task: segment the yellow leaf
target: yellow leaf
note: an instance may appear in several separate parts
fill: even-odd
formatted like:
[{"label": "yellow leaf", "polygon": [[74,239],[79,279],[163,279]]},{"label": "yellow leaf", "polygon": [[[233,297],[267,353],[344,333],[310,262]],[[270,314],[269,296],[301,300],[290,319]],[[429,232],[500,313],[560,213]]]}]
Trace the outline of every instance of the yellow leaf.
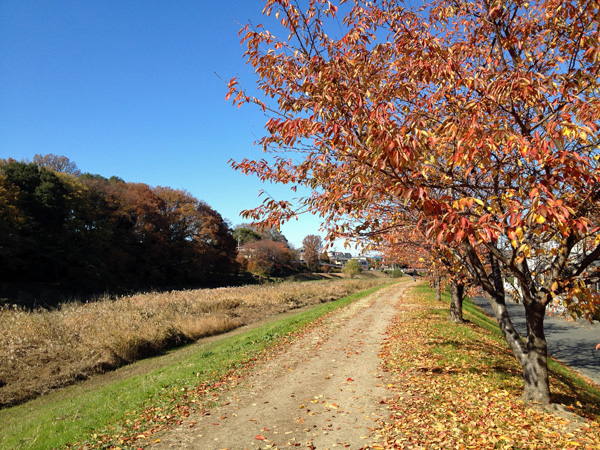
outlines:
[{"label": "yellow leaf", "polygon": [[515,232],[519,240],[522,240],[524,236],[523,229],[520,227],[516,229]]},{"label": "yellow leaf", "polygon": [[531,249],[529,245],[527,244],[523,244],[519,247],[518,252],[519,253],[523,253],[525,257],[530,257],[531,255]]},{"label": "yellow leaf", "polygon": [[535,219],[538,224],[543,224],[546,220],[544,216],[540,215],[536,215],[536,219]]}]

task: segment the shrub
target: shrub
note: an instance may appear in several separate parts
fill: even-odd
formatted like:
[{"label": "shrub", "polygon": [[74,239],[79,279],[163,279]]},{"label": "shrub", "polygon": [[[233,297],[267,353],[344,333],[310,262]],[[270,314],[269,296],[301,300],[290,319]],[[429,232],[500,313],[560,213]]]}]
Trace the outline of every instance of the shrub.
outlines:
[{"label": "shrub", "polygon": [[343,270],[343,273],[347,275],[351,278],[353,278],[357,275],[362,272],[362,267],[358,260],[354,259],[350,259],[346,264]]},{"label": "shrub", "polygon": [[404,274],[404,272],[400,269],[394,269],[388,272],[388,273],[391,278],[401,278]]}]

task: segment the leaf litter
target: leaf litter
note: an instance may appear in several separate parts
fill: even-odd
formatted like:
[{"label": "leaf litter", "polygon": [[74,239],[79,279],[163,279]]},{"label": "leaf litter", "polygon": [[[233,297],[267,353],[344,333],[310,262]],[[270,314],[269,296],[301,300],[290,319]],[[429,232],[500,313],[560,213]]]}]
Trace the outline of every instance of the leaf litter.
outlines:
[{"label": "leaf litter", "polygon": [[398,305],[400,313],[388,330],[388,338],[380,355],[383,363],[392,380],[387,388],[396,395],[386,402],[391,413],[388,419],[380,422],[380,428],[375,431],[383,443],[370,448],[425,449],[600,449],[600,428],[597,405],[585,404],[570,387],[551,374],[551,390],[556,398],[571,400],[570,406],[528,405],[519,400],[523,385],[518,365],[506,347],[499,345],[489,332],[472,324],[454,325],[447,320],[447,311],[435,313],[433,309],[441,306],[414,295],[405,296]]}]

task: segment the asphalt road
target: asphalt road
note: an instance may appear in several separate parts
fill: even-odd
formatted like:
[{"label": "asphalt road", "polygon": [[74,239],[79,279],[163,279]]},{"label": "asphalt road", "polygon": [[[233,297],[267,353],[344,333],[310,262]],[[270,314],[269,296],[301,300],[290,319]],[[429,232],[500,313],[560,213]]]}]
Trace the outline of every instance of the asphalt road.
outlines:
[{"label": "asphalt road", "polygon": [[[600,350],[594,350],[600,342],[600,322],[591,323],[584,321],[574,322],[563,317],[554,315],[550,316],[546,315],[544,326],[547,342],[549,355],[569,366],[600,386]],[[518,331],[522,336],[526,335],[525,315],[523,305],[514,303],[508,301],[507,306],[512,321]],[[471,300],[490,315],[493,316],[492,308],[487,300],[482,297],[476,297]]]}]

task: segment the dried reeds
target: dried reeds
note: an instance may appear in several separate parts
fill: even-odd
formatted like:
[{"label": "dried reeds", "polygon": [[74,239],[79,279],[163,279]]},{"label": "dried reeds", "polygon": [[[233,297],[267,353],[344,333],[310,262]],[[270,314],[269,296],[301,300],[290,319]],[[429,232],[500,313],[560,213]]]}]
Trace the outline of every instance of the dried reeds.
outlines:
[{"label": "dried reeds", "polygon": [[381,283],[381,279],[365,280],[345,280],[194,290],[139,294],[111,300],[107,298],[89,303],[67,303],[57,309],[29,311],[8,306],[0,309],[0,406],[15,404],[34,397],[51,388],[62,386],[87,377],[160,352],[180,344],[194,341],[202,337],[222,333],[264,317],[298,307],[337,299]]}]

